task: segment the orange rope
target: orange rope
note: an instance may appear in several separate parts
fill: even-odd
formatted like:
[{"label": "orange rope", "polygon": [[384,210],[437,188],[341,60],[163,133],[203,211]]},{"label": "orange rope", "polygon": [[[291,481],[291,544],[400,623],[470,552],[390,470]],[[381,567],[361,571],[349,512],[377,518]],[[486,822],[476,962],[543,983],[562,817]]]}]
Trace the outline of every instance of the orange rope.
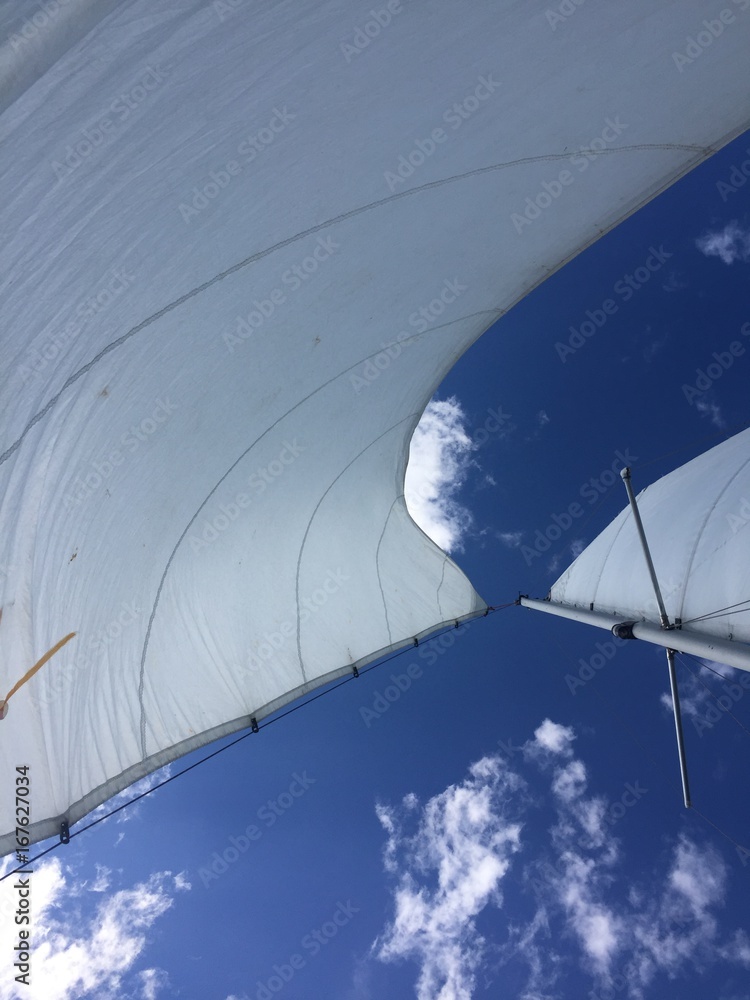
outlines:
[{"label": "orange rope", "polygon": [[54,655],[71,639],[77,634],[75,632],[71,632],[62,639],[42,656],[11,689],[3,701],[7,703],[10,699],[19,689],[24,684]]}]

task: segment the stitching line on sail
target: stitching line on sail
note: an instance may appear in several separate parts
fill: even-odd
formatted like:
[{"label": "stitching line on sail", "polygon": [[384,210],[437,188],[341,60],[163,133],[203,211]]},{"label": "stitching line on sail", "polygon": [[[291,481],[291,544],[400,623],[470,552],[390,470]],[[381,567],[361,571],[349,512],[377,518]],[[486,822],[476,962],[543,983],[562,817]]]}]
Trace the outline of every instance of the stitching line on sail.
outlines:
[{"label": "stitching line on sail", "polygon": [[[247,257],[187,292],[148,317],[104,348],[90,361],[67,379],[61,388],[28,423],[18,438],[0,457],[0,466],[16,451],[34,425],[48,413],[65,391],[109,353],[168,313],[234,273],[277,251],[339,223],[404,198],[475,176],[529,163],[570,159],[570,154],[566,152],[554,154],[541,154],[478,168],[466,172],[423,184],[405,191],[396,192],[386,197],[340,214]],[[624,152],[658,150],[680,150],[697,153],[706,158],[714,150],[710,147],[666,143],[662,144],[642,144],[602,150],[586,150],[593,155],[610,155]]]},{"label": "stitching line on sail", "polygon": [[[303,551],[314,519],[325,498],[338,481],[370,448],[404,422],[419,416],[418,413],[408,415],[389,427],[360,451],[339,473],[321,496],[311,515],[301,543],[297,562],[296,581],[297,627],[297,646],[300,668],[304,681],[308,680],[304,667],[301,648],[300,593],[300,574]],[[385,520],[386,526],[393,507],[393,503]],[[378,568],[378,579],[382,595],[383,591]],[[392,644],[393,640],[388,626],[389,639]],[[377,552],[376,554],[376,568],[377,566]],[[388,624],[386,610],[386,624]],[[377,549],[379,553],[380,542]]]},{"label": "stitching line on sail", "polygon": [[448,556],[444,554],[441,575],[441,579],[437,591],[438,612],[441,617],[443,616],[443,612],[440,598],[440,594],[445,578],[445,570],[448,563]]},{"label": "stitching line on sail", "polygon": [[614,548],[619,538],[620,533],[624,530],[626,524],[633,519],[632,512],[628,506],[626,516],[623,520],[614,537],[606,555],[602,562],[592,596],[593,602],[596,606],[597,600],[598,589],[608,562]]},{"label": "stitching line on sail", "polygon": [[[334,376],[304,397],[283,414],[258,437],[236,460],[216,483],[199,506],[178,539],[168,559],[158,587],[145,635],[141,658],[138,694],[141,720],[140,731],[142,759],[146,757],[145,740],[145,714],[143,702],[143,693],[145,674],[145,660],[154,618],[166,577],[174,557],[191,527],[211,497],[231,473],[255,446],[272,430],[296,409],[339,378],[345,375],[374,356],[381,352],[377,351],[366,357],[359,360]],[[432,328],[429,335],[434,333],[439,329],[444,329],[475,316],[486,315],[486,310],[467,315]],[[426,334],[416,334],[411,340],[424,336]]]},{"label": "stitching line on sail", "polygon": [[381,546],[384,539],[387,526],[394,508],[401,496],[394,498],[383,526],[376,550],[376,573],[382,601],[386,626],[390,642],[393,643],[391,628],[389,620],[387,604],[382,582],[379,563]]},{"label": "stitching line on sail", "polygon": [[740,474],[750,463],[750,457],[741,464],[719,492],[704,518],[702,523],[698,529],[693,547],[687,562],[680,604],[681,610],[684,606],[685,600],[693,565],[697,550],[706,528],[708,521],[713,514],[719,502],[731,485]]}]

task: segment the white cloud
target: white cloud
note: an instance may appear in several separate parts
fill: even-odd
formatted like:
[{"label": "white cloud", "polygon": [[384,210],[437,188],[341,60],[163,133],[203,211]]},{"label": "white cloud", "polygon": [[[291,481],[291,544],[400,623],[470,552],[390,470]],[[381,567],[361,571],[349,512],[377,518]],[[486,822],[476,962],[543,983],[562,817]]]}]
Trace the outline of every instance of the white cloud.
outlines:
[{"label": "white cloud", "polygon": [[[374,946],[376,957],[387,962],[412,957],[421,968],[415,994],[421,1000],[469,1000],[473,993],[476,972],[486,954],[486,941],[476,927],[476,918],[488,905],[501,905],[500,885],[509,867],[512,855],[520,849],[520,824],[506,815],[506,804],[523,783],[498,757],[485,757],[471,767],[467,779],[429,800],[421,811],[413,798],[398,810],[378,806],[378,815],[389,837],[385,853],[387,870],[398,879],[394,892],[395,916]],[[405,834],[400,824],[417,820],[416,832]]]},{"label": "white cloud", "polygon": [[[643,359],[649,364],[653,359],[663,348],[669,340],[669,332],[665,332],[661,337],[653,337],[643,351]],[[649,326],[646,330],[650,333],[651,328]]]},{"label": "white cloud", "polygon": [[565,755],[570,753],[571,744],[575,737],[574,731],[570,728],[553,722],[546,718],[534,733],[535,743],[540,747],[552,753]]},{"label": "white cloud", "polygon": [[[600,847],[604,844],[606,835],[606,816],[607,804],[605,799],[601,797],[593,797],[576,803],[575,814],[588,839],[588,843],[594,847]],[[581,788],[581,792],[585,791],[585,786]]]},{"label": "white cloud", "polygon": [[699,659],[701,663],[708,667],[711,672],[718,674],[723,678],[729,680],[743,676],[738,668],[736,668],[703,657]]},{"label": "white cloud", "polygon": [[732,220],[722,230],[706,233],[696,241],[696,245],[701,252],[707,256],[718,256],[725,264],[730,265],[737,261],[750,262],[750,230],[743,229],[736,220]]},{"label": "white cloud", "polygon": [[597,972],[606,974],[618,949],[622,923],[607,905],[598,899],[601,874],[599,859],[587,858],[576,852],[566,852],[562,857],[562,872],[555,887],[559,902],[567,913],[569,925],[577,935],[587,957],[593,964]]},{"label": "white cloud", "polygon": [[[95,907],[91,908],[92,892],[104,894],[110,872],[97,865],[97,877],[93,884],[87,880],[75,881],[64,868],[60,860],[41,863],[29,877],[33,894],[33,943],[30,959],[34,1000],[73,1000],[94,996],[99,1000],[125,996],[134,984],[143,1000],[153,1000],[166,982],[166,975],[159,969],[134,970],[134,965],[146,948],[149,929],[172,905],[174,892],[186,885],[183,879],[168,872],[154,873],[147,881],[96,899]],[[19,994],[11,973],[0,981],[0,1000],[15,1000]],[[2,906],[2,940],[11,940],[17,933],[7,908]],[[14,892],[12,879],[2,883],[3,900]]]},{"label": "white cloud", "polygon": [[[664,885],[649,897],[645,892],[641,893],[639,912],[634,913],[629,923],[630,946],[634,958],[633,969],[641,986],[648,986],[658,971],[673,976],[680,970],[691,966],[699,970],[720,959],[745,965],[750,964],[750,956],[743,953],[742,931],[731,936],[720,931],[715,911],[724,904],[727,878],[726,865],[712,846],[702,848],[682,834],[674,851],[673,860]],[[729,937],[729,945],[722,943]]]},{"label": "white cloud", "polygon": [[587,543],[584,539],[579,538],[572,541],[552,557],[548,564],[548,569],[550,573],[557,573],[561,566],[566,566],[577,559],[586,547]]},{"label": "white cloud", "polygon": [[142,1000],[156,1000],[159,992],[167,986],[168,982],[168,975],[162,970],[153,968],[149,968],[141,971],[137,976],[140,981],[140,985]]},{"label": "white cloud", "polygon": [[99,893],[104,892],[109,888],[110,882],[111,869],[96,863],[96,868],[97,874],[96,878],[90,885],[86,883],[86,888],[90,891]]},{"label": "white cloud", "polygon": [[704,399],[696,400],[696,408],[701,415],[707,417],[713,425],[722,430],[726,426],[724,418],[720,408],[717,404]]},{"label": "white cloud", "polygon": [[517,548],[521,545],[523,537],[523,532],[519,531],[515,531],[511,532],[501,532],[498,536],[500,541],[509,548]]},{"label": "white cloud", "polygon": [[673,850],[671,864],[664,866],[655,858],[655,869],[667,868],[666,876],[644,874],[643,885],[632,885],[626,905],[617,890],[624,859],[618,840],[613,837],[612,825],[624,812],[608,811],[602,797],[585,797],[585,766],[575,758],[553,772],[552,787],[556,797],[558,823],[550,830],[554,861],[544,863],[534,862],[527,866],[537,893],[537,902],[543,904],[553,927],[557,915],[564,915],[564,932],[573,933],[581,948],[582,965],[590,971],[600,989],[616,992],[628,990],[623,996],[640,997],[659,972],[675,978],[719,961],[747,966],[750,962],[750,945],[743,931],[720,932],[717,912],[724,904],[726,885],[726,865],[713,847],[701,847],[682,834]]},{"label": "white cloud", "polygon": [[705,864],[710,852],[702,852],[683,835],[676,849],[675,863],[669,875],[669,886],[687,899],[693,914],[700,918],[712,904],[721,900],[725,885],[726,875],[723,863],[715,853],[711,853],[711,865]]},{"label": "white cloud", "polygon": [[[736,674],[735,668],[705,659],[701,661],[711,670],[707,671],[700,670],[696,664],[688,665],[678,653],[678,659],[682,667],[687,670],[687,676],[681,677],[679,697],[682,716],[690,716],[697,731],[701,736],[704,728],[711,728],[711,723],[705,721],[706,713],[716,705],[716,698],[726,693],[724,681],[732,681]],[[666,691],[660,695],[660,702],[669,715],[673,715],[672,694]]]},{"label": "white cloud", "polygon": [[586,789],[587,779],[585,765],[579,760],[575,759],[564,768],[557,771],[552,784],[552,792],[563,802],[568,804],[581,796]]},{"label": "white cloud", "polygon": [[546,907],[541,906],[536,911],[531,921],[524,927],[513,924],[509,925],[508,942],[503,949],[503,960],[507,962],[513,960],[522,960],[529,967],[529,977],[523,992],[518,996],[518,1000],[553,1000],[554,995],[546,991],[553,989],[557,974],[557,967],[563,959],[552,946],[552,935]]},{"label": "white cloud", "polygon": [[177,890],[188,890],[192,888],[192,884],[186,880],[184,873],[180,872],[182,873],[177,873],[174,877],[174,885]]},{"label": "white cloud", "polygon": [[[731,974],[733,967],[750,968],[750,938],[745,931],[720,925],[720,913],[727,895],[727,867],[715,848],[698,844],[683,833],[669,850],[654,852],[652,870],[635,877],[625,866],[626,856],[614,827],[649,791],[628,781],[612,806],[604,796],[588,794],[586,765],[572,753],[575,731],[545,718],[516,760],[535,770],[552,795],[546,800],[555,813],[554,824],[536,817],[538,783],[532,785],[497,757],[485,757],[471,768],[466,779],[422,804],[410,794],[398,809],[377,807],[386,835],[385,868],[394,879],[394,916],[373,948],[380,961],[415,960],[419,968],[417,1000],[468,1000],[486,987],[501,966],[515,966],[508,981],[517,981],[519,963],[527,972],[526,987],[513,987],[520,1000],[547,1000],[567,994],[562,986],[573,962],[598,993],[641,1000],[660,974],[674,982],[721,962]],[[490,915],[503,907],[502,882],[513,864],[515,889],[524,884],[535,896],[531,917],[525,904],[504,917],[505,940],[490,931]],[[555,949],[565,941],[564,953]]]},{"label": "white cloud", "polygon": [[[536,880],[538,900],[545,906],[551,920],[562,912],[565,930],[574,934],[580,945],[583,962],[601,987],[616,991],[627,987],[634,998],[661,972],[673,977],[721,961],[744,965],[750,960],[743,935],[720,933],[716,911],[724,904],[727,868],[713,847],[702,848],[682,834],[675,848],[666,876],[645,876],[643,886],[631,889],[628,905],[623,905],[616,888],[625,857],[614,834],[613,825],[648,792],[637,783],[625,785],[627,793],[609,810],[602,796],[588,796],[585,763],[574,757],[552,771],[551,784],[557,811],[557,824],[550,830],[554,861],[542,867],[533,862],[527,869]],[[526,756],[542,768],[545,760],[534,754]]]},{"label": "white cloud", "polygon": [[[680,703],[680,711],[683,716],[700,717],[704,715],[710,699],[710,695],[706,689],[701,687],[691,678],[686,683],[682,684],[679,697]],[[671,717],[673,715],[673,704],[670,692],[664,691],[659,698],[661,704]]]},{"label": "white cloud", "polygon": [[675,271],[673,271],[668,274],[667,280],[663,283],[662,287],[664,291],[669,293],[679,291],[689,287],[687,282],[683,280],[680,274]]},{"label": "white cloud", "polygon": [[573,560],[577,559],[586,547],[586,543],[584,539],[574,539],[570,545],[570,551]]},{"label": "white cloud", "polygon": [[[134,801],[138,796],[143,796],[171,775],[172,763],[170,763],[138,780],[98,806],[85,818],[87,824],[97,820],[119,808],[121,809],[113,818],[114,822],[119,824],[129,822],[140,815],[140,810],[145,798]],[[116,845],[123,839],[125,833],[119,832]]]},{"label": "white cloud", "polygon": [[540,428],[544,426],[550,422],[550,418],[545,410],[539,410],[536,416],[538,424]]},{"label": "white cloud", "polygon": [[466,416],[457,400],[452,397],[445,400],[432,400],[425,410],[412,438],[405,480],[405,498],[409,513],[422,530],[446,552],[460,549],[463,537],[471,522],[471,515],[455,498],[467,475],[474,446],[465,429]]}]

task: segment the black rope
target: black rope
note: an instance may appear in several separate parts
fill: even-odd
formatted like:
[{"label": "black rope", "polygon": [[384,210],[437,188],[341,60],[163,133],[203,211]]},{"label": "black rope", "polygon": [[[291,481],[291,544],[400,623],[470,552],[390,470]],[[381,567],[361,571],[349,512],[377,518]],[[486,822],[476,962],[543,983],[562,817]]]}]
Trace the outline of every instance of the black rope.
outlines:
[{"label": "black rope", "polygon": [[[300,709],[309,705],[362,675],[382,666],[407,653],[413,651],[414,646],[407,646],[357,672],[336,682],[325,686],[322,690],[261,723],[258,723],[233,740],[176,773],[166,778],[84,826],[69,833],[70,840],[87,831],[192,770],[248,738],[263,729],[289,716]],[[0,876],[0,882],[25,869],[61,846],[61,842],[57,842],[19,866]],[[422,640],[425,644],[434,641],[466,623],[456,623]],[[488,606],[484,616],[486,618],[489,614],[517,604],[517,600],[498,606]]]}]

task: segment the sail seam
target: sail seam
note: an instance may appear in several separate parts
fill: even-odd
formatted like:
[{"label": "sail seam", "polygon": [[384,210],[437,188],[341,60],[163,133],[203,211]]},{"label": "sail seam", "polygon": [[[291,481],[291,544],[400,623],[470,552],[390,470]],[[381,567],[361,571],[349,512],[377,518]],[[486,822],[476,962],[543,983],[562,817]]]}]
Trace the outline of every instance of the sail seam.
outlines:
[{"label": "sail seam", "polygon": [[598,590],[604,573],[613,550],[621,533],[625,526],[632,517],[632,513],[629,507],[624,510],[626,515],[615,534],[606,556],[602,561],[599,573],[593,591],[592,598],[596,607]]},{"label": "sail seam", "polygon": [[[540,154],[478,168],[445,178],[425,183],[405,191],[396,192],[386,197],[340,214],[328,220],[317,224],[247,257],[187,292],[148,317],[104,348],[90,361],[67,379],[61,388],[28,423],[15,442],[0,455],[0,466],[16,451],[35,424],[41,420],[57,402],[64,392],[108,354],[162,317],[236,272],[277,251],[338,224],[401,199],[476,176],[525,164],[548,161],[552,162],[570,158],[570,153]],[[704,157],[709,156],[713,149],[691,145],[666,143],[662,144],[639,144],[611,149],[586,151],[591,155],[602,156],[625,152],[659,150],[679,150],[697,153]]]},{"label": "sail seam", "polygon": [[396,504],[402,498],[398,495],[393,501],[386,517],[376,550],[375,568],[384,611],[385,622],[388,633],[389,640],[392,644],[393,640],[389,618],[387,604],[380,571],[380,551],[391,515]]},{"label": "sail seam", "polygon": [[[145,635],[141,658],[138,695],[141,715],[140,736],[142,757],[146,757],[145,742],[145,716],[143,698],[145,663],[153,622],[165,580],[173,560],[186,535],[210,499],[231,473],[258,443],[280,423],[299,407],[312,398],[328,386],[380,352],[375,352],[365,358],[359,360],[335,375],[300,400],[273,423],[242,453],[220,478],[206,496],[195,512],[178,539],[168,559],[158,587]],[[434,327],[431,333],[452,326],[476,315],[483,315],[483,311],[475,314],[470,314]],[[412,340],[425,335],[417,334]]]},{"label": "sail seam", "polygon": [[[302,557],[308,536],[314,519],[323,502],[328,494],[345,473],[373,446],[403,423],[413,418],[415,414],[409,414],[389,427],[356,454],[339,473],[321,496],[312,512],[301,542],[297,563],[296,573],[295,596],[297,611],[297,649],[300,667],[304,682],[308,681],[302,657],[301,644],[300,595],[300,578]],[[386,519],[386,525],[393,507],[393,503]],[[389,640],[393,642],[389,627]],[[378,580],[380,585],[380,576],[378,570]],[[381,594],[383,593],[381,583]]]},{"label": "sail seam", "polygon": [[438,612],[442,617],[443,613],[440,597],[440,593],[445,579],[445,571],[448,561],[448,557],[444,553],[442,566],[441,577],[437,592]]},{"label": "sail seam", "polygon": [[705,516],[697,532],[695,540],[687,562],[685,576],[682,589],[680,605],[680,611],[684,608],[687,595],[687,591],[697,550],[705,531],[709,520],[713,514],[719,502],[731,485],[740,474],[750,463],[750,457],[740,465],[732,476],[727,481],[717,495],[714,501]]}]

